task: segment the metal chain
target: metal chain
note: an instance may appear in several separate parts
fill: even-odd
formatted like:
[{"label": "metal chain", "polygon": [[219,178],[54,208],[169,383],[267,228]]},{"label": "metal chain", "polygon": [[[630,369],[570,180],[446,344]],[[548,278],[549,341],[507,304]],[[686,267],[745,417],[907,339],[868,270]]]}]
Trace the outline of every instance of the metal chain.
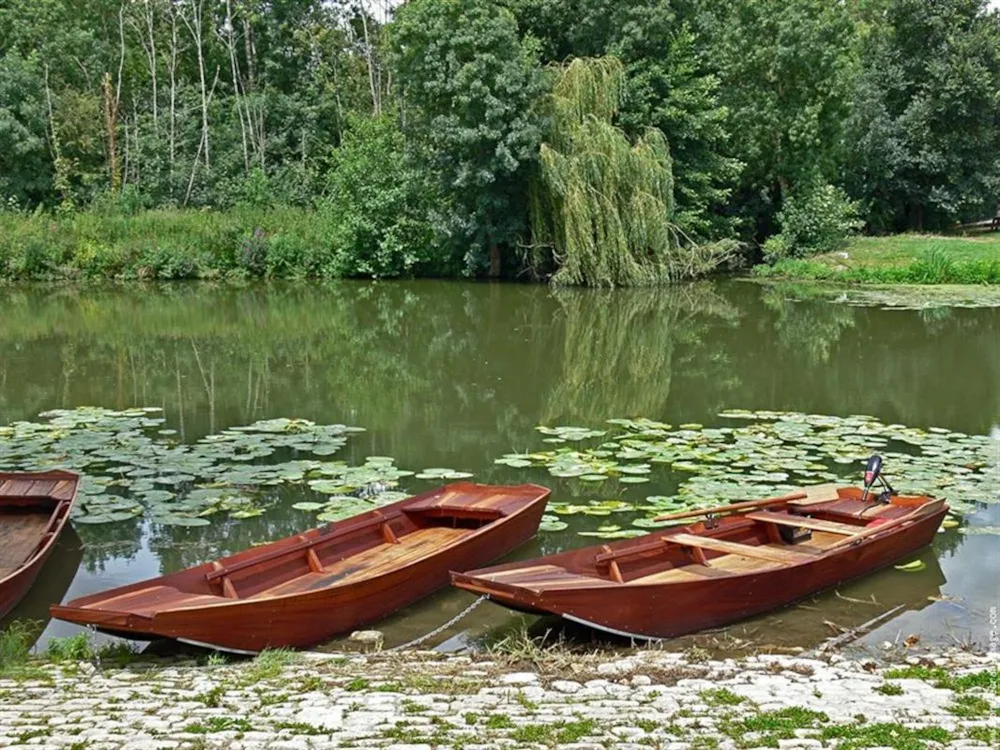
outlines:
[{"label": "metal chain", "polygon": [[478,599],[457,615],[437,628],[422,636],[409,642],[384,650],[388,652],[394,652],[414,647],[434,637],[452,626],[467,615],[489,597],[481,595]]}]

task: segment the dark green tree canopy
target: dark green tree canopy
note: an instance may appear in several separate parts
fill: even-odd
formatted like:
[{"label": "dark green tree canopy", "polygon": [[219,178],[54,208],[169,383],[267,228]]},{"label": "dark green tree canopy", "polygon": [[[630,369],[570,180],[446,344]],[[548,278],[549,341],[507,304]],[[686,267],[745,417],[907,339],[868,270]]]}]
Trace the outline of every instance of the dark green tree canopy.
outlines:
[{"label": "dark green tree canopy", "polygon": [[868,204],[871,224],[875,230],[941,229],[956,221],[976,219],[988,214],[1000,198],[1000,14],[989,12],[985,0],[943,0],[931,4],[915,0],[886,0],[876,5],[881,12],[864,43],[862,71],[857,82],[849,125],[854,146],[849,161],[849,183],[853,192]]},{"label": "dark green tree canopy", "polygon": [[391,31],[393,69],[401,91],[405,132],[413,139],[413,156],[439,179],[444,202],[439,218],[441,228],[464,248],[467,267],[475,271],[489,265],[494,276],[499,270],[499,248],[514,246],[526,223],[525,181],[538,152],[542,128],[537,106],[545,86],[534,45],[519,36],[517,23],[512,13],[490,0],[414,0],[402,7]]}]

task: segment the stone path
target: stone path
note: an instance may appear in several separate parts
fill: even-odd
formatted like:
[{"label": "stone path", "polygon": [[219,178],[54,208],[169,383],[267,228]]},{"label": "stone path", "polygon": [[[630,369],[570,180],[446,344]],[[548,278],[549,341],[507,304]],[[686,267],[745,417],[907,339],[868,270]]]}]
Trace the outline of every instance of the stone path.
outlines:
[{"label": "stone path", "polygon": [[514,748],[702,750],[769,746],[782,748],[859,747],[1000,747],[997,684],[1000,654],[976,655],[959,652],[913,656],[893,669],[835,656],[822,660],[780,656],[751,657],[740,661],[693,661],[681,654],[642,650],[615,662],[593,656],[540,660],[538,670],[479,658],[447,657],[432,653],[314,656],[265,658],[233,665],[99,668],[91,663],[46,665],[19,676],[0,679],[0,747],[152,750],[156,748],[214,748],[296,750],[311,748],[389,748],[403,750]]}]

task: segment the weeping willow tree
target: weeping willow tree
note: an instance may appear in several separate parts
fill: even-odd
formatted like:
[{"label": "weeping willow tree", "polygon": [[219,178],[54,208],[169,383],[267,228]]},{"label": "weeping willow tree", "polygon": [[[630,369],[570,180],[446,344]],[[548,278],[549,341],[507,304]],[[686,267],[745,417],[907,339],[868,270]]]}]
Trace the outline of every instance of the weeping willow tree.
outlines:
[{"label": "weeping willow tree", "polygon": [[541,259],[539,250],[550,253],[557,268],[551,280],[558,285],[621,286],[653,285],[701,275],[720,263],[720,247],[699,247],[688,241],[671,219],[674,212],[672,161],[666,139],[658,129],[648,129],[634,144],[613,123],[625,91],[626,76],[623,64],[614,57],[578,58],[557,68],[558,75],[551,97],[551,133],[541,147],[541,169],[531,188],[531,214],[536,266]]}]

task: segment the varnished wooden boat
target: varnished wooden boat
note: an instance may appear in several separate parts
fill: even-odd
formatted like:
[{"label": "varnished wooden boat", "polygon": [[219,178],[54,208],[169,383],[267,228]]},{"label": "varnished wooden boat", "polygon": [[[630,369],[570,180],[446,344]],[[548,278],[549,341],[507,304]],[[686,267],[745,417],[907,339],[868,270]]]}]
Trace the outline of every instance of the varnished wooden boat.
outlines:
[{"label": "varnished wooden boat", "polygon": [[79,599],[50,609],[54,617],[131,638],[150,639],[160,637],[236,652],[257,652],[266,648],[312,646],[372,622],[447,585],[449,571],[480,566],[505,555],[536,533],[550,490],[533,484],[508,487],[456,483],[332,524],[192,568]]},{"label": "varnished wooden boat", "polygon": [[[825,485],[777,498],[722,507],[702,521],[611,544],[578,549],[545,557],[451,575],[453,584],[521,612],[555,615],[617,635],[646,639],[673,637],[727,624],[773,609],[893,563],[930,543],[949,507],[943,501],[925,497],[883,496],[883,502],[863,499],[863,490]],[[706,515],[706,511],[672,515],[663,519]]]},{"label": "varnished wooden boat", "polygon": [[0,473],[0,617],[4,616],[22,599],[34,582],[66,524],[75,498],[79,481],[78,475],[64,471],[49,471],[36,473]]}]

